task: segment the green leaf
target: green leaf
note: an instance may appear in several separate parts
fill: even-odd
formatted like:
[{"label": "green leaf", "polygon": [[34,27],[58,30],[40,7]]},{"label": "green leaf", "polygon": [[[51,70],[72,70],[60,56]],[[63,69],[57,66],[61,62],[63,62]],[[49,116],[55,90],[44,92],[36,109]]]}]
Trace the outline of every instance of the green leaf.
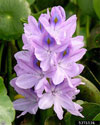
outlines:
[{"label": "green leaf", "polygon": [[34,3],[36,1],[34,0],[26,0],[28,1],[30,5]]},{"label": "green leaf", "polygon": [[[90,70],[94,76],[97,82],[98,82],[98,86],[97,83],[92,81],[99,89],[100,91],[100,48],[94,48],[88,51],[87,52],[85,56],[84,65],[86,65]],[[91,81],[91,77],[89,78],[88,76],[88,72],[86,75],[84,74],[86,77],[87,78],[90,79]]]},{"label": "green leaf", "polygon": [[0,39],[7,40],[18,39],[16,38],[20,37],[23,32],[23,26],[20,20],[22,18],[27,18],[30,13],[31,13],[28,2],[25,0],[0,0]]},{"label": "green leaf", "polygon": [[[85,120],[92,120],[95,116],[96,115],[100,112],[100,105],[95,103],[87,103],[82,105],[83,109],[82,113],[84,117],[84,121]],[[83,119],[83,118],[79,118],[82,119]]]},{"label": "green leaf", "polygon": [[9,123],[13,121],[15,117],[15,112],[13,108],[13,104],[12,103],[7,95],[2,96],[1,94],[0,97],[0,116],[1,120],[0,118],[0,123],[4,122],[5,123],[8,125],[7,123]]},{"label": "green leaf", "polygon": [[71,125],[71,114],[68,112],[67,112],[64,117],[64,122],[65,120],[66,125]]},{"label": "green leaf", "polygon": [[[47,13],[47,9],[45,9],[36,13],[32,13],[32,16],[38,20],[38,18],[39,18],[41,14],[46,13]],[[28,23],[27,18],[21,18],[21,22],[26,23]],[[50,12],[51,9],[52,8],[48,8]]]},{"label": "green leaf", "polygon": [[0,46],[0,72],[1,70],[1,69],[2,65],[1,67],[2,62],[2,58],[4,49],[4,43],[1,43]]},{"label": "green leaf", "polygon": [[93,121],[100,121],[100,113],[96,115],[93,119]]},{"label": "green leaf", "polygon": [[74,14],[75,14],[78,7],[76,6],[78,5],[73,4],[75,3],[70,2],[66,5],[68,6],[64,6],[66,7],[64,8],[66,13],[66,17],[68,18]]},{"label": "green leaf", "polygon": [[53,109],[51,108],[52,109],[42,110],[40,112],[41,117],[42,116],[40,119],[40,124],[43,125],[44,125],[45,120],[49,117],[53,115]]},{"label": "green leaf", "polygon": [[65,123],[63,119],[62,121],[57,118],[58,117],[54,115],[46,119],[44,125],[65,125]]},{"label": "green leaf", "polygon": [[93,6],[96,13],[99,18],[100,18],[100,0],[93,0]]},{"label": "green leaf", "polygon": [[89,68],[90,67],[85,66],[84,70],[81,74],[81,75],[93,83],[98,89],[99,91],[100,88],[100,84],[98,83],[100,83],[96,77],[93,73]]},{"label": "green leaf", "polygon": [[85,16],[85,14],[92,16],[95,16],[95,12],[93,8],[93,0],[77,0],[78,5],[81,10]]},{"label": "green leaf", "polygon": [[18,38],[16,45],[17,43],[17,46],[18,50],[22,50],[23,44],[22,38],[20,38],[19,40]]},{"label": "green leaf", "polygon": [[100,46],[100,25],[95,26],[97,27],[93,27],[93,29],[91,31],[90,36],[87,43],[88,50],[95,48],[99,48]]},{"label": "green leaf", "polygon": [[[37,125],[35,119],[35,115],[33,115],[28,113],[24,116],[24,118],[20,120],[22,120],[20,125]],[[18,123],[20,122],[16,123],[16,125],[18,124],[19,125]],[[38,122],[40,121],[39,119]]]},{"label": "green leaf", "polygon": [[66,114],[64,118],[64,119],[68,124],[66,125],[75,125],[75,121],[77,121],[84,120],[82,121],[87,120],[92,120],[99,112],[100,114],[100,105],[95,103],[87,103],[82,105],[83,109],[83,111],[81,113],[83,114],[84,118],[78,117],[79,116],[74,116],[69,113]]},{"label": "green leaf", "polygon": [[81,100],[77,100],[76,103],[80,105],[87,103],[86,101]]},{"label": "green leaf", "polygon": [[82,82],[86,83],[84,84],[86,85],[80,85],[78,88],[80,89],[80,93],[77,95],[77,99],[78,98],[85,101],[91,102],[100,103],[100,94],[99,90],[95,87],[93,83],[92,83],[88,80],[85,78],[81,76],[78,77],[81,78]]},{"label": "green leaf", "polygon": [[[47,13],[47,9],[45,9],[36,13],[32,13],[31,15],[38,20],[38,18],[39,18],[41,14],[46,13]],[[28,23],[27,18],[22,18],[19,20],[23,23]],[[51,8],[48,9],[51,10]]]},{"label": "green leaf", "polygon": [[7,93],[6,89],[3,83],[3,80],[0,76],[0,125],[4,124],[5,125],[11,125],[11,121],[12,123],[15,117],[15,110],[14,110],[12,102],[11,102],[9,97],[6,95]]},{"label": "green leaf", "polygon": [[[45,9],[37,13],[33,13],[32,16],[34,16],[38,21],[39,16],[43,13],[47,13],[47,9]],[[50,8],[49,9],[50,11]]]},{"label": "green leaf", "polygon": [[4,85],[2,77],[0,77],[0,95],[6,95],[7,93],[7,91]]}]

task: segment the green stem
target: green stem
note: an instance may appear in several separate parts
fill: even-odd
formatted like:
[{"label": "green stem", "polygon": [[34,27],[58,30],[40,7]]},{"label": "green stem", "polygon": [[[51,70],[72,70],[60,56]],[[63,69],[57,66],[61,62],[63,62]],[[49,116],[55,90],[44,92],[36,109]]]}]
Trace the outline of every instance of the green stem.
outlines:
[{"label": "green stem", "polygon": [[76,34],[79,35],[80,33],[80,12],[78,10],[77,17],[78,17],[77,21],[77,25]]},{"label": "green stem", "polygon": [[15,40],[13,40],[11,41],[12,45],[17,46],[15,44]]},{"label": "green stem", "polygon": [[0,72],[1,70],[2,57],[4,47],[4,43],[2,43],[0,49]]},{"label": "green stem", "polygon": [[33,4],[33,6],[36,12],[39,12],[39,10],[37,6],[38,5]]},{"label": "green stem", "polygon": [[76,4],[77,4],[77,0],[73,0],[73,3]]},{"label": "green stem", "polygon": [[88,15],[86,18],[86,35],[88,39],[90,35],[90,17]]},{"label": "green stem", "polygon": [[11,79],[12,71],[12,60],[11,47],[10,43],[8,43],[7,58],[7,77],[8,89],[9,91],[9,83]]},{"label": "green stem", "polygon": [[74,0],[70,0],[70,2],[74,2]]}]

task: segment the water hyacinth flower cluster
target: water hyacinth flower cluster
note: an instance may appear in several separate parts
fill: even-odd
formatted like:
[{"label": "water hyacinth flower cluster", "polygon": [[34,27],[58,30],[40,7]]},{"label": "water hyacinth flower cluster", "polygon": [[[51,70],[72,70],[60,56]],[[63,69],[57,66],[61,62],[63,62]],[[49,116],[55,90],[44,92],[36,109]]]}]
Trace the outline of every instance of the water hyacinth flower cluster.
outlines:
[{"label": "water hyacinth flower cluster", "polygon": [[83,36],[80,36],[72,37],[76,29],[76,22],[77,18],[76,15],[71,16],[70,18],[66,20],[66,15],[64,9],[60,6],[56,6],[51,9],[51,13],[47,8],[47,13],[45,14],[41,14],[37,22],[35,18],[31,16],[28,17],[28,24],[24,24],[24,33],[22,37],[24,45],[23,46],[23,51],[21,51],[15,54],[15,57],[17,61],[17,63],[14,69],[15,69],[17,76],[17,77],[12,80],[11,81],[11,86],[13,86],[16,91],[24,97],[14,101],[14,107],[16,110],[23,111],[20,115],[24,115],[28,112],[35,115],[38,109],[47,109],[53,107],[54,111],[57,115],[57,116],[60,120],[63,119],[63,113],[64,113],[63,109],[64,109],[74,115],[83,117],[83,116],[80,112],[83,108],[78,104],[73,101],[74,100],[76,95],[80,92],[77,88],[78,85],[83,84],[79,78],[74,78],[77,76],[83,71],[84,67],[82,64],[77,63],[84,55],[86,53],[86,49],[84,47]]}]

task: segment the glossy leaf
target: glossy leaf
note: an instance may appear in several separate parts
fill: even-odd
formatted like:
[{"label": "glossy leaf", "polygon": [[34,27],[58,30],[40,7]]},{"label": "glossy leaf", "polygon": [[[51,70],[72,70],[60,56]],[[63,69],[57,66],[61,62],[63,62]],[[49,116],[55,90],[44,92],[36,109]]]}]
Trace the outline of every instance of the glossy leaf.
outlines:
[{"label": "glossy leaf", "polygon": [[64,122],[65,120],[66,125],[71,125],[71,114],[68,112],[67,112],[64,117]]},{"label": "glossy leaf", "polygon": [[41,117],[42,116],[40,119],[41,122],[39,123],[42,125],[44,125],[45,120],[49,117],[53,115],[53,109],[51,108],[52,109],[42,110],[40,112]]},{"label": "glossy leaf", "polygon": [[19,124],[22,125],[37,125],[35,121],[35,115],[30,114],[26,114],[23,120],[22,118],[20,124],[18,119],[16,125],[18,124],[19,125]]},{"label": "glossy leaf", "polygon": [[16,39],[21,36],[21,35],[23,31],[23,26],[20,20],[22,18],[27,18],[30,13],[31,13],[28,2],[25,0],[0,0],[0,39],[7,40]]},{"label": "glossy leaf", "polygon": [[54,115],[55,116],[48,117],[45,121],[44,125],[65,125],[65,124],[64,120],[60,120]]},{"label": "glossy leaf", "polygon": [[89,50],[95,48],[99,48],[100,46],[100,25],[98,25],[94,27],[91,31],[90,36],[87,42],[88,51]]},{"label": "glossy leaf", "polygon": [[95,16],[95,12],[93,8],[93,0],[77,0],[78,5],[82,12],[83,13],[91,16]]},{"label": "glossy leaf", "polygon": [[80,105],[87,103],[86,101],[81,100],[77,100],[76,103]]},{"label": "glossy leaf", "polygon": [[100,113],[96,115],[93,119],[93,121],[100,121]]},{"label": "glossy leaf", "polygon": [[93,0],[93,3],[95,11],[98,17],[100,18],[100,0]]},{"label": "glossy leaf", "polygon": [[2,77],[0,77],[0,95],[6,95],[7,93],[7,91],[4,85]]},{"label": "glossy leaf", "polygon": [[3,43],[1,44],[0,45],[0,72],[1,70],[2,59],[4,48],[4,43]]},{"label": "glossy leaf", "polygon": [[[94,75],[98,81],[99,87],[100,85],[100,48],[94,48],[88,51],[87,52],[85,56],[84,63],[84,65],[88,66],[91,71]],[[100,90],[100,87],[99,88]]]},{"label": "glossy leaf", "polygon": [[7,93],[6,89],[3,83],[3,80],[0,76],[0,125],[4,124],[5,125],[11,125],[11,121],[12,123],[15,117],[15,110],[14,110],[12,102],[11,102],[9,97],[6,95]]},{"label": "glossy leaf", "polygon": [[98,80],[94,74],[93,73],[88,66],[85,66],[84,71],[80,74],[87,79],[95,85],[98,89],[99,91],[100,89],[100,85]]},{"label": "glossy leaf", "polygon": [[95,103],[87,103],[82,105],[83,109],[82,113],[84,117],[85,118],[77,117],[79,116],[74,116],[69,113],[66,113],[65,118],[64,116],[64,120],[67,122],[65,123],[69,123],[66,125],[75,125],[75,121],[80,121],[81,120],[86,121],[84,120],[91,121],[100,111],[100,105]]},{"label": "glossy leaf", "polygon": [[34,3],[36,1],[34,0],[26,0],[28,1],[30,5]]},{"label": "glossy leaf", "polygon": [[[32,16],[34,16],[38,21],[39,16],[43,13],[47,13],[47,9],[45,9],[37,13],[33,13]],[[50,11],[50,8],[49,9]]]},{"label": "glossy leaf", "polygon": [[84,84],[86,85],[81,85],[78,87],[80,90],[80,92],[77,97],[78,98],[85,101],[92,102],[100,103],[100,92],[99,91],[94,84],[85,78],[81,76],[78,77],[81,78],[82,82],[86,83]]},{"label": "glossy leaf", "polygon": [[14,120],[15,116],[15,112],[13,108],[13,104],[12,103],[7,95],[3,95],[5,96],[0,95],[0,116],[1,120],[0,118],[0,123],[4,123],[3,122],[8,125],[7,123],[10,123]]},{"label": "glossy leaf", "polygon": [[[38,20],[39,16],[43,13],[47,13],[47,9],[45,9],[36,13],[32,13],[32,16]],[[22,18],[19,20],[23,23],[28,23],[27,18]],[[50,8],[49,9],[50,11]]]}]

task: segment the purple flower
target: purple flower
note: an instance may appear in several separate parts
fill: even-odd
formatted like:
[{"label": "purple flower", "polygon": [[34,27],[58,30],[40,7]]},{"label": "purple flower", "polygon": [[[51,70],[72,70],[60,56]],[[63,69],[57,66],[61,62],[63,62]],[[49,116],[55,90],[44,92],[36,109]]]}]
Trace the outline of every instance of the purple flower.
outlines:
[{"label": "purple flower", "polygon": [[18,110],[23,111],[21,115],[23,115],[27,113],[28,112],[32,114],[36,113],[39,105],[40,110],[41,109],[45,109],[50,108],[54,105],[54,110],[56,113],[59,119],[63,119],[63,110],[62,108],[66,109],[67,111],[74,115],[83,117],[83,115],[79,111],[83,108],[82,107],[73,101],[72,101],[79,92],[77,88],[78,85],[83,84],[78,78],[72,79],[75,77],[80,74],[83,70],[84,66],[76,62],[78,61],[83,57],[87,50],[83,48],[84,44],[83,40],[83,36],[72,37],[75,31],[76,27],[76,15],[71,16],[70,18],[66,20],[66,16],[64,9],[60,6],[56,6],[51,9],[51,13],[47,8],[47,13],[40,16],[38,22],[37,22],[35,18],[31,16],[28,17],[28,24],[24,24],[24,33],[22,37],[24,45],[23,47],[24,51],[21,51],[15,54],[15,59],[16,57],[17,62],[16,66],[14,68],[16,72],[17,76],[16,78],[11,81],[11,84],[17,92],[23,96],[24,96],[24,98],[14,101],[14,106],[16,110]]},{"label": "purple flower", "polygon": [[57,44],[61,44],[66,38],[66,37],[68,38],[72,37],[73,33],[74,34],[76,27],[76,15],[74,15],[67,20],[66,19],[65,13],[64,9],[60,6],[56,6],[58,7],[53,7],[51,10],[51,14],[49,16],[50,18],[49,19],[45,18],[45,15],[44,17],[42,13],[42,16],[40,16],[39,20],[43,26],[46,30],[51,36],[52,37],[55,39]]},{"label": "purple flower", "polygon": [[40,67],[40,65],[39,67],[40,63],[33,54],[28,51],[21,51],[17,53],[16,52],[15,57],[17,61],[17,64],[14,69],[15,69],[16,72],[18,77],[17,77],[16,81],[16,85],[21,88],[23,89],[27,89],[31,88],[35,86],[35,89],[39,89],[45,85],[42,85],[46,83],[46,77],[50,75],[51,73],[52,75],[52,71],[50,70],[46,72],[43,72]]},{"label": "purple flower", "polygon": [[[54,61],[56,53],[59,52],[63,51],[66,48],[69,41],[69,39],[66,39],[66,43],[62,43],[60,46],[56,44],[56,42],[54,38],[49,35],[49,33],[48,33],[40,22],[40,20],[37,24],[37,21],[31,16],[29,16],[28,19],[28,24],[25,24],[24,31],[26,33],[22,35],[24,36],[22,36],[24,44],[23,49],[30,50],[28,51],[34,52],[35,49],[35,55],[37,58],[37,59],[41,61],[41,65],[39,66],[44,70],[42,71],[47,71],[50,67]],[[43,17],[41,14],[41,17],[48,19],[49,18],[48,15],[44,14]],[[33,47],[33,51],[32,49]]]},{"label": "purple flower", "polygon": [[43,27],[41,23],[36,21],[36,20],[33,16],[29,16],[28,19],[28,24],[25,23],[24,26],[24,34],[22,35],[22,39],[24,44],[23,49],[28,50],[32,52],[34,51],[34,43],[33,45],[34,41],[35,41],[35,42],[40,40],[40,39],[44,33],[42,32],[44,32]]},{"label": "purple flower", "polygon": [[68,45],[69,40],[66,40],[66,43],[65,43],[61,45],[57,45],[54,39],[47,33],[45,33],[43,37],[40,41],[36,42],[34,42],[35,51],[35,55],[37,58],[37,59],[41,61],[40,67],[41,67],[43,71],[47,71],[54,63],[55,58],[57,53],[58,53],[64,50]]},{"label": "purple flower", "polygon": [[80,79],[72,79],[71,81],[73,84],[74,88],[69,87],[66,78],[62,83],[56,86],[54,85],[52,81],[48,84],[46,84],[45,89],[45,93],[43,93],[43,94],[39,101],[39,108],[42,109],[46,109],[51,108],[54,104],[54,110],[60,120],[63,119],[63,110],[62,108],[66,109],[69,112],[74,115],[83,117],[83,116],[80,112],[81,109],[82,111],[82,107],[76,103],[72,101],[79,92],[80,91],[76,89],[76,86],[80,85],[78,84],[83,84],[80,81]]},{"label": "purple flower", "polygon": [[33,36],[37,36],[41,34],[41,32],[39,28],[38,29],[38,24],[36,20],[33,16],[29,16],[28,19],[28,24],[25,23],[24,26],[24,31],[28,38],[31,38]]},{"label": "purple flower", "polygon": [[21,116],[17,116],[19,117],[26,114],[28,112],[31,114],[36,114],[36,113],[38,109],[38,103],[39,99],[35,92],[31,89],[22,89],[16,86],[16,78],[13,79],[13,81],[12,79],[10,83],[12,87],[14,87],[15,90],[25,98],[23,98],[17,99],[17,100],[13,102],[14,107],[16,110],[23,111],[20,115]]},{"label": "purple flower", "polygon": [[84,67],[83,65],[75,63],[78,61],[83,57],[86,52],[86,49],[82,48],[84,45],[83,41],[83,37],[82,36],[78,36],[76,37],[71,39],[71,41],[68,46],[65,50],[57,54],[55,61],[57,61],[54,64],[56,68],[54,75],[52,77],[53,83],[56,85],[62,82],[63,82],[64,78],[67,78],[68,82],[69,80],[68,84],[72,87],[72,85],[69,78],[70,78],[74,77],[78,75],[83,71]]},{"label": "purple flower", "polygon": [[22,36],[23,44],[24,42],[23,48],[24,50],[28,50],[32,52],[34,52],[34,47],[32,39],[27,36],[27,34],[23,34]]}]

